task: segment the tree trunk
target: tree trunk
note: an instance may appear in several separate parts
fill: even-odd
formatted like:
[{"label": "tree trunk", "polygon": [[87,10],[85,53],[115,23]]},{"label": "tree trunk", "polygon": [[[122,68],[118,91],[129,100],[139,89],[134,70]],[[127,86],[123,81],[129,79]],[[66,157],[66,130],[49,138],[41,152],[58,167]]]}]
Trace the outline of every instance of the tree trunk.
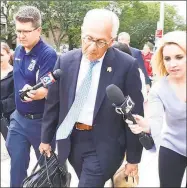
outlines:
[{"label": "tree trunk", "polygon": [[59,52],[60,50],[60,42],[56,42],[55,47],[56,45],[56,51]]},{"label": "tree trunk", "polygon": [[71,39],[71,37],[72,36],[68,35],[68,39],[69,51],[72,50],[73,50],[74,47],[73,42]]},{"label": "tree trunk", "polygon": [[9,33],[7,40],[6,41],[10,48],[12,49],[13,48],[12,41],[13,43],[11,35]]}]

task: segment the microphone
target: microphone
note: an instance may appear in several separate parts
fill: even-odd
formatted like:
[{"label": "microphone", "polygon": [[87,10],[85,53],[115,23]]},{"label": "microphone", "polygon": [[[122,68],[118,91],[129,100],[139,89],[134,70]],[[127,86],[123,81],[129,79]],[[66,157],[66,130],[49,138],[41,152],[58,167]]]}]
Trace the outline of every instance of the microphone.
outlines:
[{"label": "microphone", "polygon": [[34,86],[33,85],[32,89],[28,89],[24,91],[20,90],[19,95],[22,100],[24,100],[25,95],[27,97],[28,97],[27,92],[29,92],[31,90],[36,90],[41,87],[47,87],[55,82],[59,79],[62,74],[63,73],[61,69],[58,69],[52,72],[47,73],[47,74],[40,78],[40,82]]},{"label": "microphone", "polygon": [[[133,124],[136,124],[136,121],[132,115],[132,113],[131,112],[135,105],[135,104],[130,97],[130,96],[125,97],[123,94],[123,93],[120,88],[113,84],[110,84],[106,89],[107,96],[112,103],[112,104],[115,108],[115,111],[119,114],[121,114],[125,116],[125,117],[133,122]],[[154,142],[151,136],[148,134],[144,132],[140,132],[142,133],[139,133],[139,140],[143,147],[147,150],[151,149],[154,145]]]}]

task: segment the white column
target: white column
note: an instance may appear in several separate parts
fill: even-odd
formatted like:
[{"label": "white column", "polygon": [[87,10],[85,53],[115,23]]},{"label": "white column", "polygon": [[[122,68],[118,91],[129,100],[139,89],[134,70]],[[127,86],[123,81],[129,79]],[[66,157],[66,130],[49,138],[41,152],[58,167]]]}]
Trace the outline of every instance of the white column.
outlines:
[{"label": "white column", "polygon": [[[162,34],[164,34],[164,1],[160,1],[160,17],[158,22],[157,23],[157,30],[162,30]],[[160,38],[155,37],[155,46],[154,51],[158,46],[159,40]]]},{"label": "white column", "polygon": [[160,30],[161,28],[164,34],[164,1],[160,1],[160,21],[159,19]]}]

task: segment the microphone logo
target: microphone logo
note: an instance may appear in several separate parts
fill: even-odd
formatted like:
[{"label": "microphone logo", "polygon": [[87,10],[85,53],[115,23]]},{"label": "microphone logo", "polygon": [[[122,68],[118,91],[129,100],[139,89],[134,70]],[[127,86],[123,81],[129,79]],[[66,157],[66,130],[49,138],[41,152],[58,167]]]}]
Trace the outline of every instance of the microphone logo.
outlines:
[{"label": "microphone logo", "polygon": [[115,111],[119,114],[125,114],[125,115],[129,114],[132,110],[134,108],[135,104],[130,97],[131,96],[127,96],[126,98],[125,96],[125,100],[121,106],[116,106],[114,103],[113,106],[115,107]]},{"label": "microphone logo", "polygon": [[127,115],[130,111],[131,113],[131,111],[133,108],[135,104],[129,96],[127,96],[125,102],[126,106],[125,104],[125,109]]},{"label": "microphone logo", "polygon": [[49,85],[50,85],[55,82],[55,80],[51,72],[48,73],[42,77],[40,79],[42,83],[44,86],[45,87]]}]

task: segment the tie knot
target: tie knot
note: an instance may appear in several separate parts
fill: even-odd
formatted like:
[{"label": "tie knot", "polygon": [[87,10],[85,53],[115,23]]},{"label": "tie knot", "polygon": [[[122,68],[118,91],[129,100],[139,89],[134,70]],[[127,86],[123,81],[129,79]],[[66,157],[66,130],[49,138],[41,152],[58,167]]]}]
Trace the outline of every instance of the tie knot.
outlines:
[{"label": "tie knot", "polygon": [[90,61],[90,63],[96,63],[100,61],[98,60],[93,60],[95,61]]},{"label": "tie knot", "polygon": [[92,67],[96,65],[99,61],[97,60],[93,61],[90,61],[90,66]]}]

